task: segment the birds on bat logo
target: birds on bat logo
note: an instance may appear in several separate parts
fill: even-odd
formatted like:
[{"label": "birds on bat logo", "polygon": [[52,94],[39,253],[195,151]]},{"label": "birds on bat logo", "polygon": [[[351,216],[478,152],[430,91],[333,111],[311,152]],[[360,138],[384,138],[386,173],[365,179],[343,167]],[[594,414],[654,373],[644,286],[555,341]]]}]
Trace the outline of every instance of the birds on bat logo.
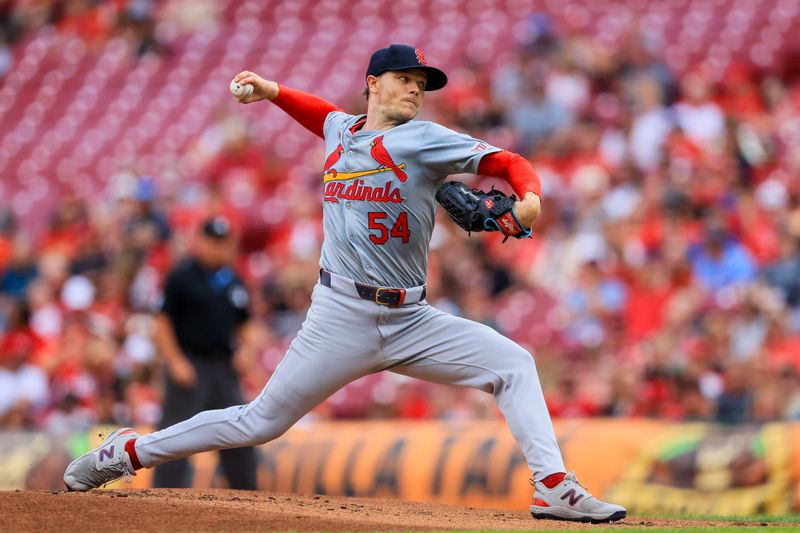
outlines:
[{"label": "birds on bat logo", "polygon": [[323,182],[351,180],[374,174],[392,171],[401,183],[405,183],[408,178],[407,173],[403,170],[406,166],[405,162],[396,163],[383,143],[383,135],[380,135],[370,142],[370,156],[380,165],[376,168],[349,172],[339,171],[332,168],[340,159],[344,151],[343,145],[340,143],[326,158],[323,169],[324,173]]},{"label": "birds on bat logo", "polygon": [[[324,201],[338,203],[339,199],[363,201],[399,203],[403,201],[400,191],[390,180],[382,185],[368,185],[362,178],[391,171],[401,183],[405,183],[409,177],[403,169],[407,167],[405,162],[396,163],[383,143],[383,134],[370,141],[370,156],[380,165],[375,168],[353,171],[339,171],[333,168],[344,154],[344,146],[340,143],[327,157],[324,164]],[[342,182],[350,182],[349,186]]]}]

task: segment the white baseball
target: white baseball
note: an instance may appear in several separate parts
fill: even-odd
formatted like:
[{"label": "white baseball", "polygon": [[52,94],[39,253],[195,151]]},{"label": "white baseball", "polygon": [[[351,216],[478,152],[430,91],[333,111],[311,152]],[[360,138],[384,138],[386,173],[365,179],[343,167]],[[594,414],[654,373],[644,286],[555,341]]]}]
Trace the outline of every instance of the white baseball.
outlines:
[{"label": "white baseball", "polygon": [[254,91],[254,86],[251,84],[245,84],[243,85],[235,81],[231,81],[229,88],[231,93],[239,99],[246,98],[252,95]]}]

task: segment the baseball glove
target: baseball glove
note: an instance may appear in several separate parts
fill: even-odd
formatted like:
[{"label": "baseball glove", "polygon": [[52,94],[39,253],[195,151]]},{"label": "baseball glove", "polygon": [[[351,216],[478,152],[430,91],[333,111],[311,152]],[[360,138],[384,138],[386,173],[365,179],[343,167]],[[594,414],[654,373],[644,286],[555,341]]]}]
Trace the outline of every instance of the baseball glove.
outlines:
[{"label": "baseball glove", "polygon": [[476,189],[471,189],[461,182],[455,181],[444,182],[435,195],[436,199],[444,208],[454,222],[469,233],[485,231],[501,231],[505,236],[504,243],[509,237],[522,238],[531,236],[531,230],[523,227],[512,210],[517,199],[514,195],[508,196],[502,192],[493,188],[487,192]]}]

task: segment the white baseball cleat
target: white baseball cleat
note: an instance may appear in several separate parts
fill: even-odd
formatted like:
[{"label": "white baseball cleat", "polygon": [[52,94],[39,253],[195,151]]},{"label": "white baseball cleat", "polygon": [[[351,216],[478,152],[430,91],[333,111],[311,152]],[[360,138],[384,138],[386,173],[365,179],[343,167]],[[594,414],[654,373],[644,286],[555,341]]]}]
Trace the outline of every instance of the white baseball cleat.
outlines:
[{"label": "white baseball cleat", "polygon": [[96,448],[72,461],[66,469],[63,479],[68,489],[72,491],[85,491],[100,487],[123,477],[129,478],[136,475],[129,456],[125,449],[125,444],[130,440],[140,435],[131,428],[121,428],[110,435]]},{"label": "white baseball cleat", "polygon": [[626,509],[621,506],[601,501],[591,495],[588,490],[579,483],[575,477],[574,473],[569,472],[561,483],[549,490],[542,482],[534,482],[535,491],[530,511],[533,517],[539,519],[550,519],[597,523],[610,522],[620,520],[626,517]]}]

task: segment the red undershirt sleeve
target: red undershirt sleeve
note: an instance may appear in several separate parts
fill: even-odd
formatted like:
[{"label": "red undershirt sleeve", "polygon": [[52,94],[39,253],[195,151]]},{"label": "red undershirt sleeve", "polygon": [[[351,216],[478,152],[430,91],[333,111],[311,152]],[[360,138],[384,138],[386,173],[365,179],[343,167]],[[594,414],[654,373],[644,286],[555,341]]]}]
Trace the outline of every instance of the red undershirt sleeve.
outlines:
[{"label": "red undershirt sleeve", "polygon": [[304,127],[319,137],[324,138],[324,125],[328,114],[334,111],[342,111],[337,106],[317,96],[279,84],[279,94],[272,102],[283,110]]},{"label": "red undershirt sleeve", "polygon": [[528,192],[532,192],[541,198],[541,185],[539,177],[532,164],[516,153],[503,150],[483,156],[478,167],[478,174],[501,178],[508,182],[520,199]]}]

